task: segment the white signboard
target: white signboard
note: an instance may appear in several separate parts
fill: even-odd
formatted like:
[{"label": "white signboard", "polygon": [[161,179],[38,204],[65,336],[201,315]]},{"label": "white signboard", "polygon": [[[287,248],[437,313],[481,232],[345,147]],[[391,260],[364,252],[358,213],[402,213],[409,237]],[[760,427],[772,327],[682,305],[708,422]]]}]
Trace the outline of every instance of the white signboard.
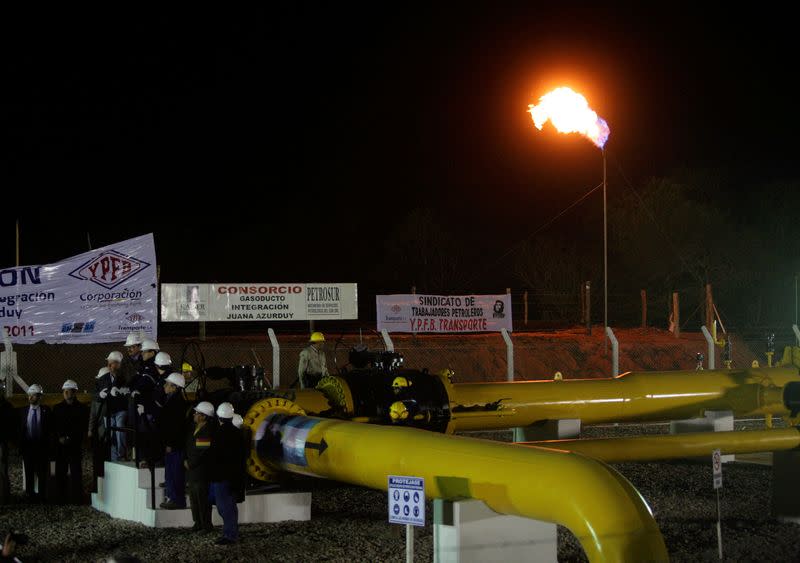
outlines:
[{"label": "white signboard", "polygon": [[161,321],[264,321],[358,319],[357,283],[224,283],[220,284],[161,284]]},{"label": "white signboard", "polygon": [[713,476],[714,490],[722,488],[722,468],[721,453],[720,449],[715,449],[712,453],[712,462]]},{"label": "white signboard", "polygon": [[0,329],[15,343],[31,343],[44,340],[49,343],[92,343],[124,341],[130,332],[140,332],[153,339],[157,338],[157,295],[156,260],[153,235],[148,234],[84,253],[54,264],[0,269]]},{"label": "white signboard", "polygon": [[390,523],[409,524],[417,526],[425,526],[425,505],[424,478],[405,476],[388,476],[388,511]]},{"label": "white signboard", "polygon": [[511,298],[510,294],[446,296],[410,294],[376,295],[377,311],[377,331],[385,329],[390,332],[435,333],[476,332],[499,332],[504,328],[512,332],[512,319]]}]

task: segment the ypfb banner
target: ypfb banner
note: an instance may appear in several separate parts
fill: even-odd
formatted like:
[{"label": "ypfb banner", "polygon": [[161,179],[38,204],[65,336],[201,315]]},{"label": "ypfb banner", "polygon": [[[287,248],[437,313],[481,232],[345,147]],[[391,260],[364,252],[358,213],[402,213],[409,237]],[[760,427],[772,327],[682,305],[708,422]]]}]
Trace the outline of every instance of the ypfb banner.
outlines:
[{"label": "ypfb banner", "polygon": [[31,343],[41,341],[52,343],[99,343],[125,340],[129,333],[136,332],[155,339],[157,335],[157,295],[156,260],[153,236],[151,233],[75,256],[54,264],[0,269],[0,330],[15,343]]},{"label": "ypfb banner", "polygon": [[449,296],[408,294],[376,295],[377,311],[377,330],[385,329],[390,332],[433,333],[466,332],[485,332],[506,330],[512,331],[511,299],[509,294],[493,295],[471,295]]}]

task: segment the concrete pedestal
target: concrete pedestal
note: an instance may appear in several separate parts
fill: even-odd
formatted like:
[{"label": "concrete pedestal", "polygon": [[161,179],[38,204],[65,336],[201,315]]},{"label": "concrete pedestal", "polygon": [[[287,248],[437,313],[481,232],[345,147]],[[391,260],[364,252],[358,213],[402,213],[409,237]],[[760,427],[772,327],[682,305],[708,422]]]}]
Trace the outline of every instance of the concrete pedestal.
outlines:
[{"label": "concrete pedestal", "polygon": [[[734,417],[732,411],[705,411],[705,417],[701,418],[671,421],[670,424],[670,434],[674,434],[704,432],[734,431]],[[727,454],[721,456],[721,462],[726,463],[735,461],[735,454]],[[709,452],[709,460],[711,453]]]},{"label": "concrete pedestal", "polygon": [[[133,462],[105,462],[105,476],[98,479],[97,493],[92,494],[92,507],[113,517],[142,523],[151,527],[191,527],[193,523],[188,501],[186,509],[167,510],[152,507],[149,470],[136,468]],[[291,493],[276,492],[272,493],[247,495],[244,502],[238,504],[239,523],[277,522],[291,520],[310,521],[311,493]],[[164,500],[164,489],[157,486],[164,481],[164,467],[155,469],[156,499],[156,507]],[[214,507],[212,511],[212,524],[217,525],[223,524],[221,518]]]},{"label": "concrete pedestal", "polygon": [[800,487],[797,486],[800,473],[800,452],[795,450],[773,452],[773,469],[771,511],[773,517],[785,522],[792,522],[800,524]]},{"label": "concrete pedestal", "polygon": [[579,438],[581,429],[581,419],[560,419],[558,420],[548,420],[538,424],[526,427],[518,427],[513,429],[513,442],[550,440]]},{"label": "concrete pedestal", "polygon": [[434,563],[459,563],[497,561],[520,561],[557,562],[557,525],[521,517],[498,514],[478,500],[449,501],[434,499]]}]

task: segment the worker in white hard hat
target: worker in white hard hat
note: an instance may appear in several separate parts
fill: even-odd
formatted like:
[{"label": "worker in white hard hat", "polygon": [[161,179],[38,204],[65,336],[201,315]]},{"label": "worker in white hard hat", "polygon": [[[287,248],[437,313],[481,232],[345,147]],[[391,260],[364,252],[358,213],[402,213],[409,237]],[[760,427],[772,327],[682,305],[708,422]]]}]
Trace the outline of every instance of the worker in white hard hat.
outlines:
[{"label": "worker in white hard hat", "polygon": [[[106,431],[105,416],[105,401],[100,399],[99,394],[102,389],[100,380],[105,376],[110,373],[110,369],[106,366],[100,368],[95,378],[95,392],[90,403],[88,432],[87,433],[92,450],[92,463],[93,471],[92,492],[97,492],[97,488],[98,478],[104,476],[104,462],[110,458],[110,445]],[[120,357],[123,355],[117,353]]]},{"label": "worker in white hard hat", "polygon": [[131,382],[136,374],[140,371],[142,359],[141,346],[143,339],[141,333],[128,333],[124,346],[126,350],[126,354],[121,367],[123,376],[125,377],[126,381]]},{"label": "worker in white hard hat", "polygon": [[164,380],[161,375],[171,364],[171,359],[167,353],[158,351],[158,343],[151,340],[144,340],[141,345],[141,356],[140,371],[135,375],[131,385],[132,390],[129,408],[129,420],[134,421],[137,429],[137,448],[136,457],[140,467],[147,468],[151,464],[161,463],[163,451],[159,441],[155,421],[158,409],[164,400],[163,384]]},{"label": "worker in white hard hat", "polygon": [[77,400],[78,386],[74,380],[66,380],[62,386],[63,401],[54,406],[53,413],[56,442],[55,458],[56,462],[56,476],[60,500],[65,503],[81,504],[83,499],[82,474],[83,435],[89,416],[89,408]]},{"label": "worker in white hard hat", "polygon": [[47,498],[47,484],[50,472],[50,449],[52,433],[52,411],[45,405],[41,405],[43,390],[41,386],[34,383],[27,390],[28,406],[20,408],[20,417],[21,425],[18,444],[23,461],[25,480],[25,492],[28,499],[32,502],[45,502]]},{"label": "worker in white hard hat", "polygon": [[211,519],[211,505],[208,498],[210,486],[210,452],[216,426],[213,422],[215,411],[214,407],[210,402],[202,401],[193,408],[193,417],[194,427],[192,432],[188,433],[185,445],[185,458],[184,462],[193,522],[192,532],[210,532],[214,530]]},{"label": "worker in white hard hat", "polygon": [[183,464],[186,426],[186,402],[183,396],[185,381],[181,373],[173,372],[166,379],[164,383],[165,401],[157,415],[156,422],[161,441],[164,445],[165,483],[165,493],[166,499],[160,506],[166,509],[181,509],[186,508],[185,475],[185,469]]},{"label": "worker in white hard hat", "polygon": [[211,481],[211,493],[219,514],[223,521],[223,535],[215,541],[216,545],[229,545],[238,541],[238,516],[237,499],[238,493],[242,487],[241,482],[244,478],[244,462],[245,458],[240,431],[233,426],[232,421],[234,410],[232,404],[224,401],[216,409],[219,425],[212,440],[210,477]]},{"label": "worker in white hard hat", "polygon": [[94,400],[102,403],[100,417],[105,425],[111,444],[111,450],[110,457],[112,461],[124,461],[128,459],[127,436],[125,432],[117,429],[128,427],[128,397],[130,390],[121,372],[122,354],[117,351],[111,351],[107,357],[108,373],[96,379],[95,384],[96,392]]},{"label": "worker in white hard hat", "polygon": [[315,388],[320,379],[325,376],[329,375],[326,363],[326,359],[323,347],[325,340],[324,335],[320,332],[313,332],[310,336],[308,345],[300,352],[298,367],[298,380],[301,388]]}]

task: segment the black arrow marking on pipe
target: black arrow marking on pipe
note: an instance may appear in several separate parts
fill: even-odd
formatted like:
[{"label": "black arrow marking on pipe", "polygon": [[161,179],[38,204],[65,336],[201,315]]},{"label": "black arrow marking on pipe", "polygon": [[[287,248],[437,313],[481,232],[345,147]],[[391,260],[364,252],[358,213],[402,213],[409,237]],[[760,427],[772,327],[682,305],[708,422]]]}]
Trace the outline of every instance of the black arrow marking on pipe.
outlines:
[{"label": "black arrow marking on pipe", "polygon": [[317,450],[319,455],[322,455],[325,450],[327,449],[328,445],[323,437],[319,443],[307,442],[305,444],[305,449],[313,449]]}]

